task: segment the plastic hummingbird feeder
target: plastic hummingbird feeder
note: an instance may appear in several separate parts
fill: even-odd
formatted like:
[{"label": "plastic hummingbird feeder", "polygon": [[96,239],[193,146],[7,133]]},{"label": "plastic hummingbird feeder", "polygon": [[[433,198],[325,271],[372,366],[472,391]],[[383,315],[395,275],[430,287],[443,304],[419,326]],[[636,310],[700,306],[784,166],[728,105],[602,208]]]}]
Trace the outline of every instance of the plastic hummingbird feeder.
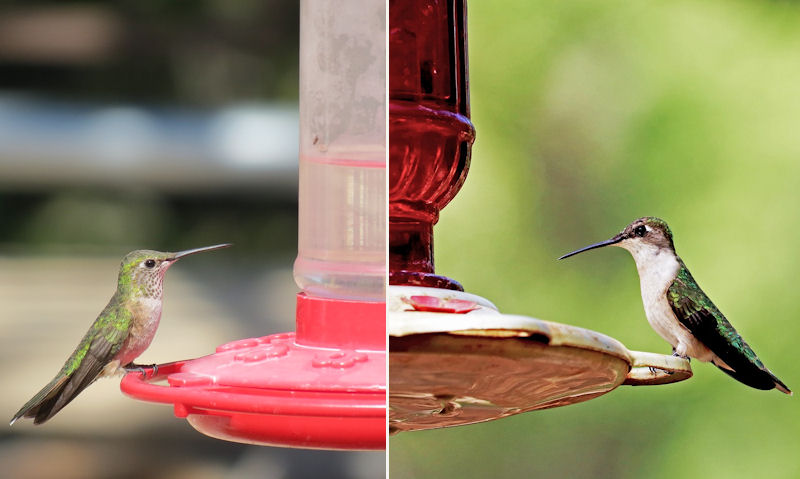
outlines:
[{"label": "plastic hummingbird feeder", "polygon": [[293,276],[303,291],[297,295],[296,332],[244,339],[219,346],[213,355],[160,366],[156,377],[144,378],[138,373],[127,374],[120,385],[124,392],[138,399],[174,404],[174,412],[202,433],[222,439],[256,444],[325,449],[385,449],[386,407],[385,250],[386,246],[385,181],[385,3],[380,0],[349,2],[301,1],[299,245]]},{"label": "plastic hummingbird feeder", "polygon": [[389,161],[389,280],[387,324],[389,339],[389,425],[391,433],[477,423],[533,410],[568,405],[597,397],[623,384],[660,384],[688,379],[692,373],[687,360],[658,354],[629,351],[619,341],[594,331],[522,316],[501,314],[489,300],[464,292],[459,282],[435,274],[433,258],[433,227],[442,208],[454,197],[466,179],[475,131],[470,121],[465,0],[390,0]]}]

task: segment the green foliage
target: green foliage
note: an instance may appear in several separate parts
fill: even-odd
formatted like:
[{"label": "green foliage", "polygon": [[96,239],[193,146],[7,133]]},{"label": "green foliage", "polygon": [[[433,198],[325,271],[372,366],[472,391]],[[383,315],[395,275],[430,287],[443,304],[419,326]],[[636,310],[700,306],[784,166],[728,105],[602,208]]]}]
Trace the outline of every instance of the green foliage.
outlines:
[{"label": "green foliage", "polygon": [[[610,237],[633,219],[653,214],[670,222],[677,250],[703,288],[763,360],[791,388],[800,385],[796,364],[800,309],[795,293],[800,262],[800,226],[795,211],[800,202],[800,55],[800,8],[790,2],[629,2],[588,0],[563,2],[473,0],[469,2],[470,80],[473,120],[478,130],[470,174],[462,191],[444,211],[435,229],[437,272],[456,278],[470,291],[492,300],[502,311],[577,325],[614,336],[631,349],[670,354],[670,348],[647,324],[641,304],[637,274],[628,253],[612,247],[559,262],[555,258],[578,247]],[[576,406],[525,414],[486,424],[435,431],[400,434],[391,440],[391,477],[588,477],[595,478],[756,477],[791,478],[800,476],[798,398],[746,388],[708,364],[692,361],[695,377],[678,385],[620,388],[604,397]]]}]

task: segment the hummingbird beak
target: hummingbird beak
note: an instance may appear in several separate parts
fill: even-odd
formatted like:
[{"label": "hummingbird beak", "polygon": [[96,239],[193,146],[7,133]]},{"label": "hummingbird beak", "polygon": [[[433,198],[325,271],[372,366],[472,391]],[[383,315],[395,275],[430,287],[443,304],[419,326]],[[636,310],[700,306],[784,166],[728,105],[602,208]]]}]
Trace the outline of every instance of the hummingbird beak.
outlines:
[{"label": "hummingbird beak", "polygon": [[582,248],[564,255],[558,258],[559,260],[567,258],[586,251],[618,243],[625,239],[626,237],[623,233],[619,233],[611,239],[596,243]]},{"label": "hummingbird beak", "polygon": [[197,253],[202,252],[220,249],[227,248],[233,245],[229,243],[221,244],[210,246],[192,249],[182,251],[175,253],[173,257],[168,260],[170,261],[176,261],[181,258],[190,255]]}]

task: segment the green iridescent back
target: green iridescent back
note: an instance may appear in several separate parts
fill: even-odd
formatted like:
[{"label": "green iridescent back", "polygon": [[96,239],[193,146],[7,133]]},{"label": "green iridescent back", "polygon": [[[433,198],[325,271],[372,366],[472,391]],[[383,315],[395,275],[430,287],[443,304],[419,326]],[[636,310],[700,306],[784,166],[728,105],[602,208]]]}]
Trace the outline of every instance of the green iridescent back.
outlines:
[{"label": "green iridescent back", "polygon": [[686,326],[715,354],[727,362],[725,358],[731,352],[735,351],[745,356],[752,364],[760,369],[766,369],[754,352],[725,317],[701,289],[681,259],[678,259],[680,267],[676,278],[668,289],[667,296],[671,306],[679,320]]},{"label": "green iridescent back", "polygon": [[82,364],[87,365],[83,361],[87,353],[91,349],[97,353],[102,351],[104,357],[98,357],[99,361],[108,361],[118,353],[129,332],[133,315],[124,301],[117,301],[117,294],[115,294],[87,332],[70,358],[64,365],[62,373],[68,375],[72,374]]}]

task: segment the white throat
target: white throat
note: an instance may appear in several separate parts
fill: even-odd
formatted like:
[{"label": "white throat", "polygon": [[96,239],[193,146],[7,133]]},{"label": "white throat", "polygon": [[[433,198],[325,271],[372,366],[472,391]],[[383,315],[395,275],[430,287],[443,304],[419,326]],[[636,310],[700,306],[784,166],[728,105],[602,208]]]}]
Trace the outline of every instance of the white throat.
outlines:
[{"label": "white throat", "polygon": [[684,355],[690,351],[695,356],[707,362],[705,351],[701,351],[703,345],[695,345],[696,341],[687,329],[677,320],[667,299],[667,291],[676,277],[680,264],[677,257],[672,250],[662,248],[639,241],[628,239],[617,244],[630,252],[634,258],[640,278],[641,295],[647,319],[650,324],[657,333],[672,345],[679,354]]},{"label": "white throat", "polygon": [[647,308],[654,301],[660,299],[675,278],[680,266],[676,255],[670,249],[660,248],[652,244],[628,239],[617,244],[631,253],[635,261],[640,278],[643,299]]}]

